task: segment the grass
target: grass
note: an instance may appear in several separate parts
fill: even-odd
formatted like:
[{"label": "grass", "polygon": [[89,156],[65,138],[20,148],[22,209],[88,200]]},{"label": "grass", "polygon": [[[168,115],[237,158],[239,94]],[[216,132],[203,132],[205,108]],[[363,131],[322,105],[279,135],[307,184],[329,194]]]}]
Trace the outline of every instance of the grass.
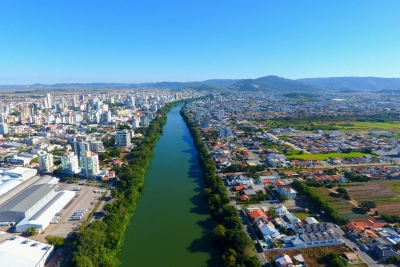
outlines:
[{"label": "grass", "polygon": [[304,220],[306,218],[312,216],[306,212],[293,212],[295,216],[301,220]]},{"label": "grass", "polygon": [[322,187],[318,187],[320,188],[312,188],[313,190],[325,200],[337,211],[340,216],[347,219],[360,218],[368,217],[368,215],[364,214],[361,209],[358,208],[353,205],[347,200],[343,199],[339,194],[331,192],[331,191],[326,188]]},{"label": "grass", "polygon": [[366,155],[365,153],[359,152],[353,152],[349,153],[336,153],[316,154],[305,154],[288,156],[287,158],[289,159],[293,159],[310,160],[310,159],[322,161],[328,158],[337,158],[335,157],[344,158],[348,158],[361,157]]},{"label": "grass", "polygon": [[400,130],[400,122],[396,121],[398,122],[353,122],[337,123],[336,125],[342,129],[345,130],[369,130],[367,131],[374,130]]},{"label": "grass", "polygon": [[400,194],[400,181],[395,180],[391,181],[386,180],[382,180],[380,181],[374,181],[374,182],[379,184],[389,189],[398,194]]}]

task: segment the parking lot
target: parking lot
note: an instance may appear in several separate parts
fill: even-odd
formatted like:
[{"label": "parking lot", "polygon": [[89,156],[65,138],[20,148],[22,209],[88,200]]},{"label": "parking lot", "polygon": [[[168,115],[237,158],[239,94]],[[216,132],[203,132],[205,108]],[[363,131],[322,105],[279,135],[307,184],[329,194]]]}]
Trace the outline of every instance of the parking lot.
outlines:
[{"label": "parking lot", "polygon": [[[57,224],[51,224],[46,228],[44,232],[36,236],[33,238],[44,243],[46,235],[55,235],[65,237],[67,237],[69,233],[73,232],[76,228],[80,226],[82,222],[93,209],[95,205],[101,196],[101,193],[96,193],[93,191],[100,190],[96,187],[83,185],[71,184],[64,184],[63,182],[57,191],[66,190],[72,190],[78,187],[82,190],[76,191],[76,195],[66,207],[59,213],[61,217]],[[84,210],[87,209],[87,211],[81,220],[70,220],[72,215],[79,210]]]}]

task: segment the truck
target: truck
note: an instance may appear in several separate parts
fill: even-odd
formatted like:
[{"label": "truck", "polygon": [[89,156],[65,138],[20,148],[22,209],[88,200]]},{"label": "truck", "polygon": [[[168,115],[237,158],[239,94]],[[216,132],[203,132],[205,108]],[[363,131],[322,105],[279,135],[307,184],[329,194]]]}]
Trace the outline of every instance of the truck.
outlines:
[{"label": "truck", "polygon": [[56,224],[60,221],[56,220],[53,220],[49,223],[52,224]]},{"label": "truck", "polygon": [[75,187],[77,188],[73,188],[73,191],[80,191],[82,189],[79,187]]},{"label": "truck", "polygon": [[87,212],[87,209],[81,209],[83,210],[78,210],[78,212]]}]

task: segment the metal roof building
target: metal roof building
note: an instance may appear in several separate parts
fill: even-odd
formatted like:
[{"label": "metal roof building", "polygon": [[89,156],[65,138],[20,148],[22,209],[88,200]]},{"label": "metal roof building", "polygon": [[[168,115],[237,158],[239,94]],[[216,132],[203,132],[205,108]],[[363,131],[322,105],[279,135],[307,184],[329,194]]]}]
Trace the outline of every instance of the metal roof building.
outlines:
[{"label": "metal roof building", "polygon": [[54,250],[53,246],[18,236],[13,235],[5,232],[0,231],[0,267],[43,267],[50,258]]},{"label": "metal roof building", "polygon": [[17,167],[12,169],[6,170],[4,170],[2,174],[11,176],[13,178],[20,178],[24,179],[24,181],[36,175],[38,170],[34,169],[21,167]]},{"label": "metal roof building", "polygon": [[35,227],[40,232],[47,228],[55,214],[59,212],[63,208],[75,197],[76,192],[72,191],[59,191],[39,207],[29,216],[24,219],[16,225],[15,230],[17,232],[26,232],[29,227]]},{"label": "metal roof building", "polygon": [[22,192],[18,195],[3,204],[0,208],[0,222],[19,222],[26,217],[30,215],[40,206],[55,194],[54,188],[47,184],[41,185],[35,185]]},{"label": "metal roof building", "polygon": [[[23,191],[35,184],[42,184],[46,183],[49,179],[46,177],[35,176],[16,186],[7,192],[0,193],[0,206],[1,208],[2,204],[8,201],[13,198],[19,194]],[[17,180],[21,180],[19,179],[14,179]],[[2,191],[1,188],[0,191]]]}]

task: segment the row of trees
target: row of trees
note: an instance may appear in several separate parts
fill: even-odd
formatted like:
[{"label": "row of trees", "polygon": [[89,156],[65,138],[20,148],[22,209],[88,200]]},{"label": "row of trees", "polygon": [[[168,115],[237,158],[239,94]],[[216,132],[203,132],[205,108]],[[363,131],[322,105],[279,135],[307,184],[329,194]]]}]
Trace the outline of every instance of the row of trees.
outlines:
[{"label": "row of trees", "polygon": [[312,203],[320,209],[329,217],[335,222],[340,225],[345,224],[349,221],[348,220],[340,216],[334,207],[333,207],[325,200],[314,191],[306,184],[298,180],[294,180],[292,183],[292,187],[297,190],[300,194],[304,195],[309,201],[311,203]]},{"label": "row of trees", "polygon": [[[159,138],[163,132],[163,128],[167,119],[166,113],[179,102],[175,102],[166,105],[157,112],[157,115],[148,128],[145,136],[139,146],[130,153],[128,163],[130,164],[115,167],[116,174],[120,179],[120,185],[116,193],[115,189],[112,193],[114,201],[104,206],[104,210],[108,212],[103,221],[94,221],[86,226],[81,232],[73,235],[71,240],[72,246],[72,259],[69,266],[89,267],[93,266],[110,267],[119,265],[120,263],[116,256],[123,246],[125,230],[136,207],[136,202],[139,196],[139,192],[143,191],[144,185],[145,170],[150,161],[153,156],[153,151]],[[105,144],[107,148],[115,140],[110,140],[110,144]]]},{"label": "row of trees", "polygon": [[260,266],[260,262],[254,255],[253,241],[244,232],[239,214],[235,207],[229,205],[230,199],[221,179],[216,174],[216,167],[215,163],[208,152],[201,138],[201,134],[198,128],[188,115],[183,106],[181,114],[188,127],[198,153],[200,164],[202,168],[205,187],[202,194],[204,200],[208,205],[210,213],[217,223],[217,225],[213,230],[213,242],[217,251],[220,253],[223,266],[228,267],[256,267]]}]

